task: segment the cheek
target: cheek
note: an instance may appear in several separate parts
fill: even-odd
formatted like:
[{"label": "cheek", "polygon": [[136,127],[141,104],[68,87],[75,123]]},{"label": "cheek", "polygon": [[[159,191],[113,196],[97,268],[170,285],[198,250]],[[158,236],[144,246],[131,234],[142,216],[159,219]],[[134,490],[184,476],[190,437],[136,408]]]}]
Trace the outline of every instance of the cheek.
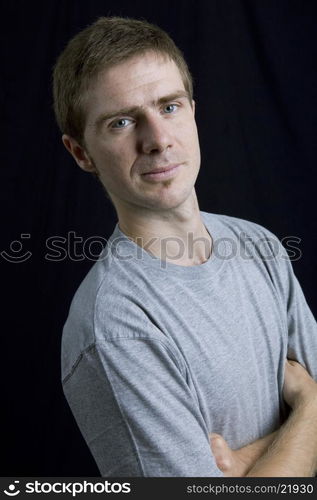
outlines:
[{"label": "cheek", "polygon": [[183,120],[178,126],[178,133],[180,138],[184,145],[188,147],[189,145],[191,146],[194,144],[198,143],[198,136],[197,127],[195,121],[191,120],[185,121],[187,120]]},{"label": "cheek", "polygon": [[187,134],[184,130],[184,138],[186,135],[186,142],[184,142],[187,151],[189,156],[192,160],[197,165],[198,169],[200,165],[200,149],[199,138],[196,123],[194,122],[191,126],[191,127],[187,129]]},{"label": "cheek", "polygon": [[109,188],[124,184],[130,180],[130,172],[132,161],[131,156],[128,154],[124,145],[121,146],[121,147],[115,150],[111,150],[104,148],[98,150],[98,154],[96,156],[96,165],[99,170],[101,175],[101,179]]},{"label": "cheek", "polygon": [[106,143],[102,141],[98,143],[93,144],[92,150],[93,154],[92,155],[99,169],[105,172],[110,171],[117,163],[119,158],[120,158],[118,154],[116,154],[116,150],[113,148],[109,148]]},{"label": "cheek", "polygon": [[198,142],[198,132],[196,124],[196,123],[195,121],[192,125],[191,130],[191,134],[193,138],[194,143],[195,142]]},{"label": "cheek", "polygon": [[199,138],[197,128],[195,123],[195,125],[192,130],[193,146],[193,153],[200,163],[200,149]]}]

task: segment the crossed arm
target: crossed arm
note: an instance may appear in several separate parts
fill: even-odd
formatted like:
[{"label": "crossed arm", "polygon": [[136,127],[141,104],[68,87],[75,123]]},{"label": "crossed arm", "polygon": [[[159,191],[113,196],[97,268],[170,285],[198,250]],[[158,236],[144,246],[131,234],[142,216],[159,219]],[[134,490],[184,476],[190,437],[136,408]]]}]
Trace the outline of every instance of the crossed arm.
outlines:
[{"label": "crossed arm", "polygon": [[211,448],[218,466],[226,476],[263,477],[314,477],[317,472],[317,384],[300,364],[294,361],[286,361],[283,394],[285,401],[293,409],[288,419],[279,430],[245,447],[235,451],[230,449],[225,441],[221,436],[214,434],[210,435]]}]

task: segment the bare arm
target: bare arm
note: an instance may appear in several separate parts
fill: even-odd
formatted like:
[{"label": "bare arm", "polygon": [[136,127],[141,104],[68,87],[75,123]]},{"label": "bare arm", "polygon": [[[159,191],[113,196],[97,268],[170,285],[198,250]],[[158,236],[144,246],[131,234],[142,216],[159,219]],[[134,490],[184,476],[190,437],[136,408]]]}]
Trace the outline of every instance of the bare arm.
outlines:
[{"label": "bare arm", "polygon": [[253,468],[247,473],[246,477],[311,477],[315,475],[317,471],[317,383],[311,378],[306,370],[298,363],[292,361],[286,363],[285,370],[285,377],[283,393],[286,401],[293,409],[292,413],[276,435],[271,445],[266,453],[258,460]]},{"label": "bare arm", "polygon": [[298,476],[312,476],[316,474],[317,461],[317,385],[302,366],[295,362],[291,362],[286,364],[284,390],[284,398],[294,410],[287,421],[280,430],[238,450],[231,450],[224,439],[220,436],[215,434],[210,435],[211,447],[218,466],[227,477],[256,476],[274,477],[279,476],[291,477]]},{"label": "bare arm", "polygon": [[223,472],[225,477],[244,477],[267,450],[277,435],[277,431],[239,449],[234,450],[230,448],[222,436],[214,433],[210,435],[210,441],[211,449],[216,461],[218,468]]}]

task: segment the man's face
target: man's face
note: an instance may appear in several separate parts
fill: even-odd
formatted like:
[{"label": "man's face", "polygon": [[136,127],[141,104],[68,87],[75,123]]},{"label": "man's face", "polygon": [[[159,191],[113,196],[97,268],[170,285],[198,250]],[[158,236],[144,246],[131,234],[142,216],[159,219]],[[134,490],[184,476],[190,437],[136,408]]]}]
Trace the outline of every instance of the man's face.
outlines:
[{"label": "man's face", "polygon": [[86,100],[86,123],[84,138],[87,153],[99,173],[99,177],[119,212],[121,206],[127,208],[139,207],[157,210],[165,210],[179,206],[187,200],[192,193],[200,165],[200,152],[196,125],[194,117],[194,103],[189,100],[178,68],[173,61],[151,52],[136,56],[101,73],[89,90]]}]

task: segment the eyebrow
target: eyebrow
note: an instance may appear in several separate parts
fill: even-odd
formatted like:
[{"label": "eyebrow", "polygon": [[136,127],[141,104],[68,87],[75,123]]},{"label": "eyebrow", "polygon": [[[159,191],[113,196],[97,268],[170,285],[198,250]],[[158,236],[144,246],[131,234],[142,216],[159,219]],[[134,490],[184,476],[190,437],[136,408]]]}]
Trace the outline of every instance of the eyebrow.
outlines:
[{"label": "eyebrow", "polygon": [[[115,117],[122,115],[132,115],[137,113],[143,106],[131,106],[133,107],[128,107],[113,111],[114,112],[100,114],[95,121],[94,126],[97,131],[98,131],[103,123],[108,120]],[[187,98],[190,102],[190,97],[189,93],[185,90],[180,90],[172,93],[168,95],[162,97],[157,100],[150,103],[156,105],[161,105],[167,102],[169,102],[178,98]]]}]

